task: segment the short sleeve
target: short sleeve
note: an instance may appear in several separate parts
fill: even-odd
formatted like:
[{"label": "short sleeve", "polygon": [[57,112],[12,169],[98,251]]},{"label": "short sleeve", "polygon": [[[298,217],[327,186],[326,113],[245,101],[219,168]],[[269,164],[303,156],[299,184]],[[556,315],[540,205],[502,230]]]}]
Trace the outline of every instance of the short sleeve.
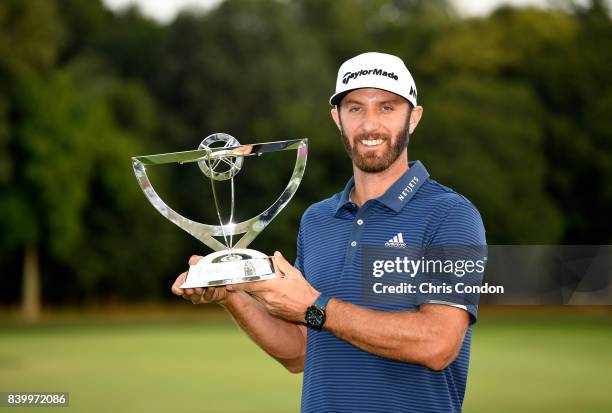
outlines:
[{"label": "short sleeve", "polygon": [[[474,205],[463,197],[453,205],[433,235],[430,245],[438,251],[442,251],[441,255],[447,255],[439,258],[474,260],[482,260],[486,254],[486,235],[484,225],[480,214]],[[450,305],[465,309],[470,315],[470,325],[477,320],[478,298],[471,294],[469,298],[464,298],[465,304],[460,304],[457,299],[446,302],[442,299],[433,299],[427,302],[434,304]],[[482,282],[481,278],[474,281],[478,283]]]}]

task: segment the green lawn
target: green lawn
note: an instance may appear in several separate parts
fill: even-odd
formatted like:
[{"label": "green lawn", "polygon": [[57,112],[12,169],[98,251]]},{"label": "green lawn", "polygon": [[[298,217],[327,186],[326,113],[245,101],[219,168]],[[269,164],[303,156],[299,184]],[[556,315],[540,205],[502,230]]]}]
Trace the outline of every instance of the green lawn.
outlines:
[{"label": "green lawn", "polygon": [[[70,411],[91,412],[294,412],[299,410],[301,375],[291,375],[256,347],[229,322],[175,322],[164,321],[155,323],[109,322],[46,324],[35,327],[23,327],[7,324],[0,326],[0,391],[70,391]],[[469,381],[464,412],[537,412],[612,411],[612,323],[609,317],[558,318],[533,320],[527,316],[482,318],[475,328]]]},{"label": "green lawn", "polygon": [[474,330],[471,361],[464,411],[471,412],[612,412],[612,323],[610,318],[574,318],[570,320],[541,318],[533,320],[527,314],[519,319],[484,319],[479,321]]}]

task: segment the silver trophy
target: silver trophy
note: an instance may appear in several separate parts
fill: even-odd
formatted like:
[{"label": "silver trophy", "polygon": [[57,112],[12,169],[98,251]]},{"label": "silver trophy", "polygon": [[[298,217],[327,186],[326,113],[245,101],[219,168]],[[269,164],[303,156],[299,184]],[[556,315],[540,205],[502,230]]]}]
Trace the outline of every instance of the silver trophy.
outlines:
[{"label": "silver trophy", "polygon": [[[224,133],[216,133],[205,138],[200,144],[197,150],[144,156],[132,157],[132,164],[137,179],[148,200],[166,218],[211,248],[214,252],[204,257],[195,265],[190,266],[186,281],[181,287],[188,288],[224,285],[272,279],[276,276],[270,257],[258,251],[246,248],[288,203],[296,191],[304,174],[307,157],[307,139],[301,139],[242,145],[233,137]],[[289,182],[282,193],[271,206],[257,216],[242,222],[234,223],[234,178],[241,169],[245,158],[286,150],[297,150],[297,155],[295,165]],[[175,163],[182,164],[195,162],[209,179],[216,211],[220,225],[209,225],[193,221],[179,214],[171,208],[161,199],[152,186],[146,172],[146,166]],[[231,201],[229,221],[225,225],[222,221],[215,182],[230,180]],[[234,244],[234,235],[243,234]],[[223,243],[213,237],[223,238]]]}]

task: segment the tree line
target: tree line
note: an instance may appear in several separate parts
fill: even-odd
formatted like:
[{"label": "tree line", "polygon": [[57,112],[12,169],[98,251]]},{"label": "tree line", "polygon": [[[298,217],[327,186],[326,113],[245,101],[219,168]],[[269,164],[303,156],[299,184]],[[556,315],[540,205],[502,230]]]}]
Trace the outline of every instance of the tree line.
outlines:
[{"label": "tree line", "polygon": [[[291,203],[251,246],[268,253],[278,249],[292,257],[300,216],[308,205],[341,190],[352,171],[329,112],[328,97],[333,92],[337,68],[344,59],[365,51],[389,52],[404,58],[416,81],[425,116],[409,144],[409,158],[422,160],[435,179],[467,196],[481,211],[490,244],[606,244],[611,241],[612,179],[612,59],[610,14],[602,0],[581,6],[568,2],[563,9],[499,8],[487,17],[464,19],[445,0],[302,0],[290,1],[227,0],[205,13],[185,11],[167,25],[145,18],[135,7],[113,14],[98,0],[6,0],[0,3],[0,256],[2,279],[0,300],[7,305],[21,301],[30,314],[36,314],[42,292],[43,302],[79,304],[107,300],[146,300],[166,298],[170,281],[183,269],[190,254],[210,251],[161,217],[148,203],[133,177],[131,156],[194,149],[207,134],[225,131],[245,143],[309,137],[309,159],[303,183]],[[247,168],[237,176],[237,209],[247,218],[267,207],[284,187],[294,160],[280,156]],[[216,218],[202,173],[176,168],[151,172],[156,189],[183,215],[213,222]]]}]

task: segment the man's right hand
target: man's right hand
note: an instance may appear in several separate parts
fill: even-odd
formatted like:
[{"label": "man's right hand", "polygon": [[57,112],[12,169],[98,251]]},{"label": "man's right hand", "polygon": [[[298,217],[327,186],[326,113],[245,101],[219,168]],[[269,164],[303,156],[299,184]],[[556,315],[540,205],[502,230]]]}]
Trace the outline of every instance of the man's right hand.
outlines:
[{"label": "man's right hand", "polygon": [[[187,275],[187,271],[178,276],[171,289],[173,294],[180,296],[194,304],[201,304],[216,303],[224,306],[229,294],[224,286],[201,288],[179,288],[186,281]],[[189,260],[189,265],[195,265],[203,257],[199,256],[192,256]]]}]

